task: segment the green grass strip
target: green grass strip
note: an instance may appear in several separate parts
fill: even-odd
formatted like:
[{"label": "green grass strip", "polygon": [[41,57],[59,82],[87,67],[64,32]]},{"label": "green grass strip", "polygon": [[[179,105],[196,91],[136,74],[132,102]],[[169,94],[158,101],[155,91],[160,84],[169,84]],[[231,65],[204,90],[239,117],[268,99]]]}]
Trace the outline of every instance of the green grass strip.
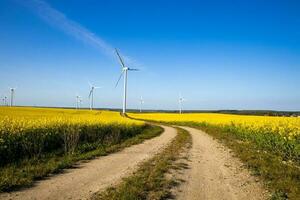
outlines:
[{"label": "green grass strip", "polygon": [[94,195],[93,199],[100,200],[130,200],[149,199],[153,200],[164,199],[171,197],[171,189],[178,182],[173,178],[167,178],[166,174],[172,170],[179,170],[181,165],[175,162],[177,160],[180,158],[180,154],[186,150],[190,147],[192,142],[190,134],[186,131],[178,128],[178,132],[175,138],[163,151],[141,165],[137,172],[133,175],[129,177],[124,179],[120,184],[115,187],[108,188],[106,191],[98,193]]},{"label": "green grass strip", "polygon": [[21,187],[27,186],[31,186],[35,180],[41,179],[51,174],[62,172],[62,170],[66,168],[70,168],[80,160],[87,160],[95,158],[99,156],[103,156],[123,149],[132,145],[140,143],[147,139],[155,137],[161,134],[164,130],[160,127],[151,125],[148,125],[141,133],[134,136],[126,139],[117,144],[111,145],[101,145],[95,149],[87,152],[82,152],[78,151],[73,154],[49,154],[43,157],[36,159],[33,158],[31,159],[21,161],[23,162],[13,163],[0,168],[0,192],[9,191],[15,190]]}]

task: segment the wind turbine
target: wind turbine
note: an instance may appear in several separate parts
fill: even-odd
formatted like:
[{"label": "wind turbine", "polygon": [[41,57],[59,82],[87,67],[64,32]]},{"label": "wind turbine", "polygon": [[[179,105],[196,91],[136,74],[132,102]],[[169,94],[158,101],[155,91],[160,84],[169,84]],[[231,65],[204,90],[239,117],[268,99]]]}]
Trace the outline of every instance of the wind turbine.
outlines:
[{"label": "wind turbine", "polygon": [[142,106],[144,103],[144,101],[141,95],[140,102],[140,114],[142,111]]},{"label": "wind turbine", "polygon": [[14,104],[14,97],[16,88],[10,88],[11,93],[10,106],[12,107]]},{"label": "wind turbine", "polygon": [[7,96],[5,96],[4,99],[4,106],[8,106],[7,100]]},{"label": "wind turbine", "polygon": [[122,113],[125,114],[126,112],[127,96],[127,79],[128,71],[139,71],[139,69],[130,68],[125,66],[124,62],[119,53],[117,49],[115,49],[117,55],[122,68],[122,71],[117,82],[115,87],[117,87],[118,84],[123,75],[124,75],[124,80],[123,97],[123,108]]},{"label": "wind turbine", "polygon": [[79,106],[80,98],[81,98],[77,93],[76,98],[76,109],[80,108],[79,107]]},{"label": "wind turbine", "polygon": [[181,94],[180,92],[178,101],[179,105],[179,113],[182,114],[182,103],[187,100],[185,99],[181,96]]},{"label": "wind turbine", "polygon": [[95,86],[90,83],[89,82],[90,88],[89,98],[90,100],[90,110],[94,109],[93,108],[94,100],[94,91],[95,89],[99,89],[100,87]]},{"label": "wind turbine", "polygon": [[80,99],[79,100],[79,110],[81,108],[82,102],[84,100]]}]

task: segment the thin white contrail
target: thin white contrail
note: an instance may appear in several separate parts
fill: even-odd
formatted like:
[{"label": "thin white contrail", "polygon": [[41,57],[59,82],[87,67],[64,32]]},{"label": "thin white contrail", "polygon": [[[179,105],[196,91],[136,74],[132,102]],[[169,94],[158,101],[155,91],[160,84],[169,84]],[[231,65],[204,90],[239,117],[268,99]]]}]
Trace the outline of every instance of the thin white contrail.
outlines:
[{"label": "thin white contrail", "polygon": [[[55,9],[50,5],[46,2],[42,0],[25,0],[27,1],[20,0],[16,1],[20,3],[31,9],[35,13],[42,19],[49,24],[56,28],[57,28],[71,36],[81,41],[94,47],[102,52],[108,56],[115,58],[114,49],[111,45],[107,43],[102,39],[87,29],[76,22],[67,18],[63,13]],[[131,61],[127,56],[126,60]]]}]

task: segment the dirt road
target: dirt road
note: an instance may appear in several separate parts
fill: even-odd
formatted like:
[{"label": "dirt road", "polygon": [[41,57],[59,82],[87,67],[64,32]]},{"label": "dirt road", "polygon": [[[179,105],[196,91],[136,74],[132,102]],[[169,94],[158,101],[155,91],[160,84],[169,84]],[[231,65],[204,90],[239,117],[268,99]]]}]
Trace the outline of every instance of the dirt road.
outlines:
[{"label": "dirt road", "polygon": [[175,193],[177,199],[188,200],[241,200],[245,199],[250,200],[254,200],[266,199],[267,193],[263,188],[249,172],[243,167],[241,162],[230,153],[228,149],[212,138],[212,137],[201,131],[193,128],[182,127],[191,133],[193,144],[190,152],[188,164],[190,168],[186,170],[178,177],[186,181],[186,182],[181,185]]},{"label": "dirt road", "polygon": [[29,199],[36,199],[40,200],[45,199],[87,199],[94,193],[120,181],[124,177],[131,174],[137,167],[139,163],[151,157],[158,152],[176,136],[176,129],[164,126],[161,126],[166,130],[160,136],[146,141],[143,143],[129,147],[119,152],[84,163],[80,164],[77,169],[69,169],[65,170],[65,173],[59,174],[42,181],[37,182],[34,187],[15,192],[0,194],[0,199],[20,199],[24,200]]}]

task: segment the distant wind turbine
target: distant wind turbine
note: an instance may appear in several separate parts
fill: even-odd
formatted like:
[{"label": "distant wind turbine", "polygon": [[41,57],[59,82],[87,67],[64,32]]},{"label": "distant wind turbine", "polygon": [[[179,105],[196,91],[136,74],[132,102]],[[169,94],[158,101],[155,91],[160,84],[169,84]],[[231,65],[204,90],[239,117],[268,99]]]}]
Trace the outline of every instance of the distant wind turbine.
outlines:
[{"label": "distant wind turbine", "polygon": [[94,105],[94,90],[97,89],[102,88],[100,87],[95,86],[90,83],[89,82],[90,88],[89,98],[90,100],[90,110],[92,110]]},{"label": "distant wind turbine", "polygon": [[2,99],[2,105],[5,106],[6,105],[4,96]]},{"label": "distant wind turbine", "polygon": [[122,113],[124,114],[126,113],[127,97],[127,79],[128,71],[139,71],[139,69],[135,69],[127,67],[126,67],[124,62],[119,53],[117,49],[115,49],[117,55],[122,68],[122,71],[117,82],[115,87],[117,87],[118,84],[123,75],[124,75],[124,81],[123,98],[123,108]]},{"label": "distant wind turbine", "polygon": [[15,92],[16,88],[10,88],[11,95],[10,104],[11,107],[14,106],[14,102]]},{"label": "distant wind turbine", "polygon": [[79,100],[79,109],[81,109],[82,105],[82,101],[84,100],[80,99]]},{"label": "distant wind turbine", "polygon": [[79,107],[79,106],[80,98],[81,98],[77,93],[76,98],[76,109],[80,108]]},{"label": "distant wind turbine", "polygon": [[143,97],[141,95],[140,102],[140,114],[142,111],[142,106],[144,103]]},{"label": "distant wind turbine", "polygon": [[182,114],[182,105],[184,101],[185,101],[187,100],[183,98],[180,92],[179,97],[179,101],[178,99],[179,107],[179,113]]},{"label": "distant wind turbine", "polygon": [[8,106],[7,97],[6,95],[4,98],[4,105],[7,106]]}]

